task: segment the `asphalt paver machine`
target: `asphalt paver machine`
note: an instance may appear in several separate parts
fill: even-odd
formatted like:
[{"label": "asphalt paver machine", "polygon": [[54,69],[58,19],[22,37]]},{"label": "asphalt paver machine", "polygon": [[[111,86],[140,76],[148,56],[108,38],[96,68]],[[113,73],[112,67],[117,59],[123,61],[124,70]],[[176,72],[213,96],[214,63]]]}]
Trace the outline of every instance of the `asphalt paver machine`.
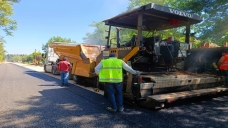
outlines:
[{"label": "asphalt paver machine", "polygon": [[[191,54],[190,43],[190,26],[201,22],[202,18],[200,16],[180,10],[167,7],[152,3],[145,5],[137,8],[131,11],[121,14],[109,19],[104,20],[105,25],[109,25],[109,29],[107,39],[107,45],[105,49],[97,58],[97,63],[103,59],[107,58],[110,53],[116,53],[119,59],[121,59],[134,69],[143,72],[140,76],[133,75],[127,72],[124,72],[123,90],[124,100],[133,103],[138,103],[147,107],[162,107],[166,104],[177,100],[206,95],[211,95],[227,91],[228,88],[224,87],[224,78],[221,76],[205,73],[186,72],[186,60]],[[178,27],[185,27],[185,42],[180,42],[175,40],[174,37],[163,39],[159,36],[153,35],[149,37],[143,37],[143,31],[147,32],[162,31]],[[137,35],[133,36],[131,40],[123,44],[120,43],[120,28],[125,28],[137,30]],[[111,46],[111,31],[112,27],[117,27],[117,47]],[[194,60],[188,61],[188,66],[192,66],[189,63],[194,64]]]}]

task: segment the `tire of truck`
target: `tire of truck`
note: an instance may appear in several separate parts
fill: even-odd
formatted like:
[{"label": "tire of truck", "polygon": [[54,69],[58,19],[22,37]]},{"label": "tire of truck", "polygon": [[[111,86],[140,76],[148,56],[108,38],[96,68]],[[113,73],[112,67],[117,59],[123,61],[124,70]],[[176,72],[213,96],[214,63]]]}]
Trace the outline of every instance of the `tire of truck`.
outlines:
[{"label": "tire of truck", "polygon": [[44,67],[44,72],[47,73],[46,66],[45,64]]},{"label": "tire of truck", "polygon": [[77,85],[78,83],[78,76],[74,75],[71,76],[73,76],[73,80]]},{"label": "tire of truck", "polygon": [[71,71],[69,73],[69,77],[68,78],[69,80],[73,80],[73,75]]}]

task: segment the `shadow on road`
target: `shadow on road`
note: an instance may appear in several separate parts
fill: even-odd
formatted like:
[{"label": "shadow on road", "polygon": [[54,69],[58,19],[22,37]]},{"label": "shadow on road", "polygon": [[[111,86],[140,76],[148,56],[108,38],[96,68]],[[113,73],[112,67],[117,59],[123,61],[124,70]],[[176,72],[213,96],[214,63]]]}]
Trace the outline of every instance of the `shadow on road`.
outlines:
[{"label": "shadow on road", "polygon": [[59,79],[48,75],[44,73],[31,70],[27,71],[24,72],[24,73],[39,79],[46,81],[54,81],[58,83],[60,83],[60,80]]},{"label": "shadow on road", "polygon": [[[180,128],[185,127],[190,128],[192,127],[197,128],[204,127],[225,128],[227,124],[228,115],[228,111],[227,100],[223,98],[219,97],[214,99],[215,100],[204,101],[182,105],[178,107],[177,106],[167,109],[163,109],[157,112],[142,108],[138,107],[125,106],[126,110],[122,113],[116,113],[116,114],[108,112],[105,109],[108,103],[107,99],[102,96],[76,86],[65,88],[51,89],[40,91],[41,96],[33,96],[26,100],[16,102],[17,106],[20,106],[20,109],[15,108],[14,110],[3,112],[6,113],[11,113],[4,117],[6,120],[0,122],[2,124],[8,124],[7,127],[13,127],[24,126],[20,124],[26,124],[26,127],[115,127],[136,128],[140,127],[157,128],[165,127],[166,128],[174,128],[172,127]],[[18,120],[15,122],[11,122],[12,116],[14,120]],[[1,114],[0,116],[2,117],[5,115]]]},{"label": "shadow on road", "polygon": [[[9,127],[19,127],[17,126],[26,127],[128,127],[135,128],[139,127],[154,128],[181,128],[185,127],[190,128],[212,127],[217,128],[223,128],[227,127],[228,117],[228,96],[224,96],[202,99],[191,99],[173,103],[166,108],[157,111],[153,111],[141,107],[125,105],[125,111],[122,113],[116,113],[116,114],[108,112],[104,108],[108,106],[108,100],[101,95],[97,95],[97,94],[80,87],[72,85],[69,87],[57,88],[49,89],[45,89],[39,92],[41,96],[33,96],[27,99],[23,99],[23,101],[18,101],[14,104],[21,107],[8,111],[0,112],[0,117],[4,117],[4,120],[0,120],[0,124]],[[36,78],[46,81],[54,81],[58,84],[59,79],[54,78],[43,73],[38,72],[26,69],[24,73]],[[51,84],[47,83],[48,84],[36,85],[39,86],[48,86]]]}]

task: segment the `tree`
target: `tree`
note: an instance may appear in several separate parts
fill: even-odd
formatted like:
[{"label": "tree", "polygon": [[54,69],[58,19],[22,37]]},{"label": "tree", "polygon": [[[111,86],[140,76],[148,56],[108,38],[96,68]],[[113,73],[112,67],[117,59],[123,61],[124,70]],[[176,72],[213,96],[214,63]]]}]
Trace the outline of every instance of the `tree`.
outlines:
[{"label": "tree", "polygon": [[31,54],[33,59],[33,63],[36,64],[40,64],[40,62],[42,58],[42,53],[40,52],[35,52],[37,51],[34,52]]},{"label": "tree", "polygon": [[23,63],[28,62],[27,59],[27,57],[29,56],[25,55],[22,57],[22,61]]},{"label": "tree", "polygon": [[2,36],[2,39],[0,36],[0,62],[3,61],[6,51],[5,52],[4,45],[5,41]]},{"label": "tree", "polygon": [[[193,25],[191,27],[192,32],[196,33],[195,36],[190,39],[194,46],[195,47],[206,40],[210,40],[214,43],[221,45],[223,42],[227,42],[228,36],[228,23],[227,25],[228,17],[228,0],[184,0],[180,1],[174,0],[129,0],[129,5],[126,11],[129,11],[140,6],[148,4],[152,2],[158,4],[178,9],[186,11],[186,12],[195,13],[203,17],[203,21],[199,24]],[[86,43],[97,44],[106,44],[107,40],[105,38],[108,34],[107,35],[108,26],[105,26],[103,22],[95,22],[90,25],[95,28],[94,33],[87,33],[85,38],[83,38]],[[157,35],[161,35],[162,39],[172,36],[174,36],[176,40],[180,40],[179,41],[184,43],[185,39],[183,32],[185,30],[185,26],[180,28],[176,28],[168,30],[161,31],[154,33]],[[125,41],[129,40],[134,35],[138,33],[134,30],[126,29],[121,29],[121,41],[122,45]],[[152,35],[152,33],[144,32],[143,36],[147,37]],[[114,29],[112,29],[111,39],[115,39]]]},{"label": "tree", "polygon": [[157,4],[164,5],[168,5],[169,4],[171,0],[129,0],[129,4],[127,8],[128,12],[129,11],[137,7],[151,3],[151,2]]},{"label": "tree", "polygon": [[188,11],[197,13],[202,15],[204,19],[202,23],[197,26],[197,31],[201,32],[200,33],[199,36],[201,40],[205,40],[209,39],[218,44],[224,43],[222,41],[227,38],[228,34],[228,23],[227,25],[228,17],[228,1],[226,0],[196,0],[192,1],[182,0],[186,3],[173,3],[173,7],[175,5],[179,7],[181,9],[188,10]]},{"label": "tree", "polygon": [[[129,0],[128,11],[141,6],[144,5],[151,3],[151,2],[157,4],[169,7],[180,9],[182,9],[177,6],[176,7],[176,3],[181,5],[182,4],[186,6],[186,0],[181,1],[171,0],[139,0],[141,1],[137,0]],[[152,32],[156,35],[162,36],[160,37],[163,39],[165,39],[169,37],[174,36],[175,38],[175,40],[177,40],[181,42],[184,42],[185,40],[185,35],[182,33],[185,31],[185,27],[177,27],[179,28],[175,28],[167,30]],[[195,31],[195,25],[192,25],[191,28],[191,30]],[[195,38],[193,37],[191,37],[191,41],[194,42],[195,40]],[[144,33],[143,36],[146,36]],[[148,36],[152,36],[150,35],[152,34],[148,35]],[[199,32],[198,30],[197,32]]]},{"label": "tree", "polygon": [[206,40],[211,40],[211,41],[221,45],[222,43],[227,41],[228,35],[228,26],[227,22],[228,18],[228,1],[226,0],[182,0],[180,1],[174,0],[130,0],[129,1],[128,11],[136,7],[147,4],[151,2],[167,6],[178,9],[188,11],[186,12],[194,13],[198,14],[203,17],[203,22],[199,23],[200,24],[193,25],[191,29],[196,33],[198,39],[194,38],[191,40],[197,40],[197,41],[193,43],[198,44]]},{"label": "tree", "polygon": [[0,26],[3,30],[4,31],[6,32],[6,35],[10,35],[10,36],[12,35],[12,31],[16,29],[17,28],[16,25],[17,25],[16,21],[13,20],[8,17],[12,15],[13,15],[13,11],[12,6],[13,4],[19,2],[19,0],[0,0]]},{"label": "tree", "polygon": [[39,65],[42,59],[42,55],[40,54],[39,54],[35,56],[35,58],[38,63]]},{"label": "tree", "polygon": [[20,55],[16,55],[12,57],[13,61],[16,62],[22,61],[22,57]]},{"label": "tree", "polygon": [[[100,44],[104,45],[108,42],[107,41],[105,38],[108,34],[106,31],[108,30],[108,26],[107,26],[102,22],[95,22],[90,25],[90,26],[95,28],[94,32],[92,33],[88,33],[87,32],[86,37],[83,38],[84,42],[91,44]],[[157,35],[161,35],[164,39],[171,36],[175,35],[175,39],[177,39],[182,42],[186,41],[185,40],[184,36],[182,31],[183,31],[184,28],[180,29],[175,29],[157,32],[143,32],[143,36],[145,37],[152,36],[152,34]],[[168,5],[168,4],[170,0],[133,0],[129,0],[129,5],[126,11],[129,11],[135,8],[152,2],[163,5]],[[130,41],[133,36],[137,34],[137,32],[136,30],[128,29],[121,29],[120,33],[120,38],[121,44],[125,44],[126,42]],[[116,30],[117,29],[113,28],[111,30],[111,35],[110,41],[111,39],[112,44],[116,44]]]},{"label": "tree", "polygon": [[[109,28],[109,27],[102,22],[93,22],[90,26],[95,28],[95,29],[93,33],[88,33],[87,32],[86,37],[83,38],[84,42],[88,44],[102,45],[106,45],[107,43],[106,35],[107,36],[108,36],[108,32],[107,32]],[[133,35],[137,32],[134,30],[126,29],[122,29],[120,30],[121,34],[120,36],[121,40],[121,44],[124,44],[125,42],[130,40],[132,36]],[[110,40],[112,44],[112,45],[116,45],[117,42],[115,41],[117,40],[116,37],[116,28],[114,28],[112,27],[110,36]]]},{"label": "tree", "polygon": [[6,54],[4,57],[5,60],[9,62],[12,62],[12,54]]},{"label": "tree", "polygon": [[68,43],[76,43],[76,41],[73,41],[69,38],[63,38],[59,36],[55,36],[57,37],[53,36],[55,37],[50,38],[46,44],[42,44],[42,49],[46,54],[47,48],[48,50],[48,45],[53,42],[57,42]]},{"label": "tree", "polygon": [[[0,27],[6,34],[7,35],[13,36],[12,35],[12,31],[16,29],[16,21],[13,20],[8,17],[12,15],[13,15],[13,11],[12,6],[13,4],[19,2],[19,0],[0,0]],[[5,42],[3,38],[3,37],[0,36],[0,61],[2,61],[5,55],[6,51],[4,49],[4,45],[3,45]]]},{"label": "tree", "polygon": [[0,62],[3,61],[3,57],[4,59],[5,52],[4,48],[3,43],[0,43]]},{"label": "tree", "polygon": [[31,63],[33,59],[33,55],[31,54],[29,55],[27,55],[26,58],[26,62],[30,63],[30,61]]}]

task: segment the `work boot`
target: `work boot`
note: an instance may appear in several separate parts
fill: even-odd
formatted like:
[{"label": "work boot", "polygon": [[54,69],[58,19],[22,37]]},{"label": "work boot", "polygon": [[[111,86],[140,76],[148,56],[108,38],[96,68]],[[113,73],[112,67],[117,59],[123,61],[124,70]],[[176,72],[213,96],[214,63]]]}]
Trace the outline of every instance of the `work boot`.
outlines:
[{"label": "work boot", "polygon": [[120,109],[119,108],[118,112],[123,112],[124,110],[124,108]]},{"label": "work boot", "polygon": [[112,107],[108,107],[105,109],[111,112],[116,112],[117,110],[112,109]]},{"label": "work boot", "polygon": [[65,86],[71,86],[69,84],[65,84]]}]

